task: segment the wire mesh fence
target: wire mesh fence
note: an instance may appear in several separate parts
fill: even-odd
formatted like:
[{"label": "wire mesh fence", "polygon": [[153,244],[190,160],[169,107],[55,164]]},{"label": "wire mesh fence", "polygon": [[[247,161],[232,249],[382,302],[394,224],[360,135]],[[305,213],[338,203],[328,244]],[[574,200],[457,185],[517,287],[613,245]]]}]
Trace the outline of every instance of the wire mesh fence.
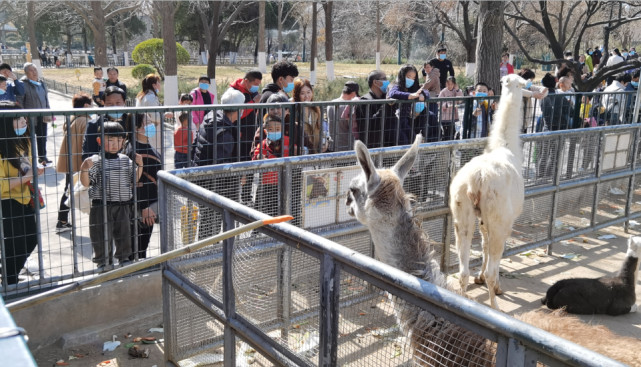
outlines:
[{"label": "wire mesh fence", "polygon": [[[514,324],[506,316],[432,286],[397,270],[372,260],[372,246],[368,234],[353,229],[340,232],[334,222],[325,235],[343,246],[290,225],[277,225],[259,229],[260,236],[247,234],[169,262],[163,273],[165,294],[170,296],[179,292],[205,312],[215,323],[199,319],[190,340],[175,341],[174,333],[183,334],[195,318],[194,313],[169,302],[165,311],[165,331],[170,342],[165,356],[168,364],[178,366],[193,358],[222,358],[226,363],[235,364],[248,358],[257,363],[308,366],[320,365],[387,366],[409,365],[452,366],[528,365],[534,363],[553,366],[571,363],[598,365],[597,357],[589,352],[574,350],[572,344],[558,340],[553,345],[535,329],[523,324]],[[232,200],[163,171],[160,176],[162,205],[167,214],[162,236],[164,251],[185,245],[182,231],[184,204],[193,201],[201,208],[208,207],[222,217],[223,228],[232,228],[265,215],[238,203],[239,191]],[[447,229],[446,218],[425,219],[423,226],[431,235],[442,235]],[[179,172],[195,184],[211,176],[213,167]],[[329,163],[318,159],[313,165],[320,168]],[[236,173],[228,168],[226,178]],[[405,319],[414,320],[408,324],[398,321]],[[230,346],[236,354],[226,353]],[[300,163],[309,164],[308,160],[300,159]],[[248,173],[245,167],[238,175]],[[226,325],[221,332],[219,322]]]},{"label": "wire mesh fence", "polygon": [[[176,144],[173,140],[179,115],[187,116],[187,135],[194,134],[194,112],[204,109],[222,113],[221,105],[211,107],[191,106],[127,109],[123,108],[45,111],[7,111],[0,114],[11,118],[28,117],[31,147],[45,146],[47,150],[32,149],[29,157],[34,170],[44,156],[54,163],[32,182],[41,192],[45,206],[34,206],[37,246],[18,271],[18,284],[3,284],[3,296],[10,297],[49,288],[73,279],[93,274],[98,270],[94,261],[96,247],[92,246],[89,216],[91,201],[77,197],[76,179],[63,166],[78,168],[88,153],[83,151],[87,126],[102,127],[109,113],[126,113],[118,119],[128,132],[130,145],[143,155],[143,175],[140,182],[133,183],[130,235],[133,259],[159,254],[159,230],[157,225],[144,225],[145,208],[156,200],[154,176],[158,171],[176,168]],[[615,220],[631,219],[637,211],[638,203],[630,198],[633,186],[624,184],[632,169],[636,170],[639,152],[636,126],[622,125],[617,127],[593,128],[526,136],[523,143],[525,184],[532,192],[531,211],[516,223],[533,223],[551,231],[543,233],[524,229],[520,243],[533,238],[540,244],[552,242],[556,235],[570,235],[573,231],[560,232],[554,225],[557,211],[572,210],[578,202],[583,206],[581,215],[590,221],[590,227],[568,226],[587,230]],[[338,236],[346,231],[363,232],[344,211],[346,185],[357,172],[351,153],[335,154],[330,156],[305,155],[286,163],[273,159],[245,162],[247,170],[219,168],[204,174],[193,174],[201,186],[271,215],[289,213],[294,216],[296,225],[318,233],[333,233]],[[452,235],[447,217],[447,187],[455,171],[483,150],[484,142],[480,140],[461,143],[442,142],[421,150],[418,162],[405,182],[405,189],[415,196],[416,214],[441,219],[425,220],[442,258],[442,264],[452,267],[457,253],[450,250]],[[218,232],[222,224],[219,215],[194,203],[185,203],[182,216],[192,229],[182,232],[187,240]],[[248,161],[249,157],[243,156],[241,146],[260,146],[267,138],[265,132],[246,121],[233,131],[237,139],[233,155],[217,161],[227,163]],[[272,103],[254,109],[257,116],[269,114],[294,115],[302,104]],[[158,125],[156,136],[145,139],[144,132],[134,133],[134,129],[149,125],[147,114],[163,115],[173,113]],[[581,201],[563,200],[565,188],[557,195],[552,192],[555,185],[571,185],[585,181],[585,190],[579,189]],[[402,154],[402,150],[390,147],[374,156],[379,166],[390,168]],[[629,212],[612,216],[592,204],[595,199],[612,199],[610,206]],[[356,114],[360,107],[372,108],[381,102],[345,102],[354,108],[349,113]],[[324,113],[344,102],[317,103],[310,103]],[[187,139],[187,166],[192,164],[195,142]],[[302,154],[291,139],[292,155]],[[245,105],[228,106],[228,111],[240,111]],[[610,177],[608,188],[595,182]],[[46,141],[38,130],[38,126],[46,128]],[[207,149],[216,152],[218,148],[215,140]],[[117,266],[125,255],[105,266]],[[8,217],[21,217],[7,208]],[[73,223],[73,227],[60,227],[61,222]],[[16,256],[5,252],[5,262]],[[100,147],[94,143],[93,153],[99,153]],[[107,207],[96,201],[96,208]],[[255,134],[242,133],[253,129]],[[51,116],[52,123],[43,122]],[[198,226],[203,221],[211,224]]]}]

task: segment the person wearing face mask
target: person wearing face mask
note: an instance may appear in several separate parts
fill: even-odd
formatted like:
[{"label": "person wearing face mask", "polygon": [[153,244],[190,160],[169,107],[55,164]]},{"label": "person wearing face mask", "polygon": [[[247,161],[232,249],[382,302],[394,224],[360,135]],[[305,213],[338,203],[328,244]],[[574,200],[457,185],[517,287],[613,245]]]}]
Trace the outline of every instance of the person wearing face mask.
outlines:
[{"label": "person wearing face mask", "polygon": [[[138,259],[143,259],[147,257],[147,250],[153,230],[153,226],[157,221],[158,203],[157,172],[162,169],[161,155],[150,143],[150,139],[156,136],[156,125],[148,118],[148,114],[128,115],[127,123],[129,132],[124,152],[129,158],[139,156],[142,160],[142,174],[136,186],[137,212],[132,222],[131,233],[132,238],[131,243],[132,250],[129,260],[133,261],[136,256],[136,241]],[[136,234],[133,225],[137,226],[137,238],[133,238]]]},{"label": "person wearing face mask", "polygon": [[601,51],[599,46],[595,46],[591,54],[594,68],[596,69],[598,65],[600,65],[601,60],[603,55]]},{"label": "person wearing face mask", "polygon": [[[106,121],[118,121],[125,129],[125,122],[128,115],[118,111],[110,111],[100,115],[88,121],[82,145],[82,157],[83,161],[91,156],[100,152],[101,148],[97,141],[100,136],[99,129]],[[125,91],[115,86],[110,86],[105,91],[104,104],[105,102],[105,108],[110,108],[125,107],[126,96]]]},{"label": "person wearing face mask", "polygon": [[272,81],[274,82],[267,84],[263,89],[259,103],[265,103],[272,94],[280,93],[289,98],[289,94],[294,90],[294,80],[299,74],[297,66],[289,61],[283,60],[272,65],[271,73]]},{"label": "person wearing face mask", "polygon": [[[27,120],[23,117],[14,117],[10,115],[4,114],[0,118],[0,195],[2,199],[3,243],[4,248],[3,259],[6,265],[6,279],[2,279],[3,287],[19,283],[18,275],[26,262],[32,251],[36,248],[38,239],[34,207],[30,204],[31,198],[29,186],[35,175],[43,174],[43,169],[38,168],[35,174],[31,160],[32,155]],[[15,110],[20,108],[16,103],[9,101],[0,101],[0,110]]]},{"label": "person wearing face mask", "polygon": [[538,103],[532,99],[540,100],[546,97],[548,92],[547,88],[541,86],[533,85],[533,81],[535,77],[535,73],[530,69],[524,68],[519,71],[518,75],[527,81],[526,86],[522,89],[523,97],[523,117],[524,115],[522,131],[524,133],[533,133],[535,130],[535,111]]},{"label": "person wearing face mask", "polygon": [[[357,118],[356,120],[359,131],[359,136],[368,148],[373,148],[391,146],[395,143],[395,130],[397,122],[394,113],[394,109],[392,105],[388,103],[373,103],[358,106],[356,110]],[[384,71],[378,70],[373,70],[368,75],[367,80],[369,91],[360,98],[363,100],[373,101],[380,100],[384,100],[390,83]],[[383,127],[386,131],[383,133]]]},{"label": "person wearing face mask", "polygon": [[454,77],[455,75],[454,69],[451,61],[447,59],[447,51],[445,47],[440,47],[437,51],[437,57],[430,61],[436,62],[432,65],[439,70],[440,74],[440,89],[446,88],[446,82],[448,75]]},{"label": "person wearing face mask", "polygon": [[5,93],[0,96],[0,100],[7,100],[15,102],[18,102],[19,96],[24,95],[24,86],[23,84],[12,71],[12,69],[10,65],[6,63],[2,63],[0,66],[0,75],[6,77],[6,84]]},{"label": "person wearing face mask", "polygon": [[[323,129],[321,111],[318,106],[307,106],[299,104],[295,109],[295,131],[293,135],[294,143],[302,147],[303,151],[306,147],[310,154],[327,152],[328,147],[327,141],[323,142],[322,136],[326,133]],[[312,85],[308,79],[296,78],[294,86],[292,102],[312,102],[314,94]]]},{"label": "person wearing face mask", "polygon": [[[161,80],[159,76],[153,73],[148,75],[141,81],[141,90],[136,97],[136,107],[158,107],[162,105],[158,96],[161,88]],[[147,119],[153,123],[158,133],[162,126],[162,114],[159,112],[146,112]],[[158,149],[162,148],[161,134],[159,133],[152,137],[152,145]],[[173,114],[170,112],[165,113],[165,117],[169,118],[173,118]]]},{"label": "person wearing face mask", "polygon": [[[210,92],[209,91],[211,80],[207,75],[201,75],[198,81],[198,86],[191,91],[190,94],[193,100],[192,105],[209,105],[214,104],[215,100],[215,95]],[[192,113],[192,122],[196,125],[197,129],[203,122],[206,112],[205,110],[198,111],[194,110]]]},{"label": "person wearing face mask", "polygon": [[[18,103],[25,109],[50,109],[47,87],[43,80],[39,78],[37,69],[33,63],[25,63],[24,68],[25,76],[21,78],[25,90],[25,94],[18,97]],[[48,125],[52,120],[52,116],[43,116],[33,117],[32,126],[35,126],[35,133],[37,137],[37,145],[38,159],[39,163],[46,166],[52,163],[46,156],[47,153],[46,148],[48,129]]]},{"label": "person wearing face mask", "polygon": [[[266,121],[263,125],[263,136],[265,137],[260,145],[253,150],[252,160],[271,159],[290,156],[289,151],[290,146],[289,137],[282,133],[282,122],[280,118],[274,115],[269,115]],[[278,189],[279,179],[278,172],[273,171],[261,173],[260,184],[258,187],[256,203],[257,203],[257,210],[272,216],[276,216],[282,214],[279,210]]]},{"label": "person wearing face mask", "polygon": [[[418,103],[405,103],[399,104],[396,113],[398,120],[397,136],[394,145],[405,145],[410,144],[413,138],[413,134],[424,130],[426,124],[421,118],[416,121],[410,120],[414,116],[426,116],[422,111],[414,110],[419,103],[426,101],[429,97],[428,92],[423,90],[418,81],[418,73],[415,67],[409,63],[401,67],[397,76],[396,83],[390,88],[389,95],[389,99],[406,100],[413,100]],[[427,135],[428,139],[432,136],[430,132],[422,131],[423,135]],[[415,133],[412,129],[413,122],[415,126]]]}]

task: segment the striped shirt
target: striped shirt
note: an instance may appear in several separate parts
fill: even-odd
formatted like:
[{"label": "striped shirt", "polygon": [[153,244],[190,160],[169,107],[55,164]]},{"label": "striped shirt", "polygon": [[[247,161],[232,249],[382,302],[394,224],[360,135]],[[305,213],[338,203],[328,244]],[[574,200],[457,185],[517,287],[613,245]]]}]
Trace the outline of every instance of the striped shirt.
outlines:
[{"label": "striped shirt", "polygon": [[[107,158],[104,162],[105,169],[106,189],[106,198],[107,202],[122,202],[131,201],[133,194],[133,181],[136,170],[136,166],[128,156],[119,153],[116,158],[111,159]],[[93,155],[91,158],[94,164],[89,171],[90,186],[88,191],[90,199],[95,200],[103,200],[102,191],[103,186],[102,181],[102,173],[103,161],[99,155]]]}]

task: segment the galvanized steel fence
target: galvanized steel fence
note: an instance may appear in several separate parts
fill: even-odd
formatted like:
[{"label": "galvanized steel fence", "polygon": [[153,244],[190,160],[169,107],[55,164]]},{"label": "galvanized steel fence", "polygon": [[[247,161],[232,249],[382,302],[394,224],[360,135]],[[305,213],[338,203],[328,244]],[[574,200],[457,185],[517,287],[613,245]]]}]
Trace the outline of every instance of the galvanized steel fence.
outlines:
[{"label": "galvanized steel fence", "polygon": [[[618,365],[617,363],[455,295],[371,259],[374,254],[368,231],[345,213],[346,185],[358,172],[353,152],[308,156],[160,172],[161,209],[166,215],[161,226],[163,251],[168,251],[260,217],[264,214],[240,204],[243,186],[252,182],[252,205],[262,212],[265,204],[258,201],[262,177],[278,180],[270,214],[292,214],[297,220],[292,224],[275,225],[166,263],[163,271],[166,359],[171,366],[196,361],[207,363],[223,362],[230,366],[245,363],[288,365],[399,365],[410,362],[410,343],[400,334],[394,315],[393,303],[402,299],[494,342],[494,355],[489,363],[499,366],[550,365]],[[506,255],[545,245],[641,216],[641,207],[637,193],[639,126],[623,126],[537,134],[524,137],[524,172],[526,184],[526,205],[507,244]],[[414,211],[441,257],[443,270],[455,266],[451,219],[447,206],[449,182],[457,170],[484,148],[484,139],[458,142],[421,145],[418,161],[404,182],[406,191],[417,196]],[[391,167],[406,150],[406,146],[373,150],[373,159],[382,167]]]},{"label": "galvanized steel fence", "polygon": [[[627,200],[633,193],[630,185],[619,185],[621,172],[629,172],[633,166],[621,166],[621,159],[632,160],[632,145],[636,140],[636,127],[628,125],[617,127],[578,130],[525,137],[524,151],[527,158],[524,162],[528,192],[532,194],[526,203],[530,217],[519,219],[515,228],[519,232],[512,241],[516,245],[541,246],[572,236],[575,232],[567,233],[567,227],[589,231],[635,217],[637,200]],[[204,174],[202,185],[229,197],[237,195],[240,201],[266,213],[289,212],[297,218],[297,225],[323,235],[363,242],[367,235],[362,228],[345,219],[346,215],[340,208],[344,199],[344,185],[355,171],[337,169],[354,165],[350,153],[329,155],[307,155],[285,162],[281,160],[266,160],[216,167]],[[87,216],[78,211],[79,205],[71,198],[69,220],[75,225],[72,231],[56,235],[56,224],[59,217],[59,202],[64,193],[65,175],[48,168],[42,176],[34,178],[34,185],[40,188],[46,203],[44,208],[36,207],[38,246],[26,263],[17,285],[2,286],[2,294],[9,298],[53,287],[80,277],[89,276],[95,272]],[[422,148],[420,161],[406,182],[407,189],[419,198],[417,211],[432,239],[441,244],[442,264],[451,268],[454,257],[448,245],[452,239],[445,193],[452,171],[482,150],[483,140],[470,140],[458,144],[443,142]],[[61,110],[53,112],[44,110],[0,112],[0,116],[25,116],[31,118],[30,140],[36,145],[34,129],[37,118],[55,114],[58,128],[49,123],[48,157],[56,163],[64,136],[69,141],[85,138],[59,128],[64,121],[70,122],[75,115],[87,115],[90,119],[117,111],[135,114],[187,113],[189,119],[202,105],[158,108]],[[616,201],[617,205],[628,204],[631,215],[616,215],[613,220],[605,220],[596,204],[584,211],[580,225],[558,224],[555,220],[565,212],[566,197],[584,200],[589,203],[594,199],[608,198]],[[159,169],[174,169],[173,119],[166,119],[151,143],[160,153]],[[257,129],[255,123],[244,122],[234,132],[237,136],[237,150],[226,162],[246,161],[251,159],[240,152],[265,139],[263,129]],[[258,116],[277,112],[296,116],[302,104],[285,103],[257,105]],[[349,115],[395,101],[384,100],[373,103],[364,101],[344,102],[351,107]],[[398,148],[387,148],[376,156],[380,165],[391,165],[398,157]],[[158,226],[154,226],[150,236],[148,256],[159,254]],[[597,185],[606,177],[613,186],[625,192],[626,201]],[[208,209],[200,212],[186,208],[185,216],[199,215],[214,224],[219,222]],[[343,102],[315,102],[308,106],[319,106],[325,117],[331,106],[338,110]],[[617,128],[629,132],[612,144]],[[510,242],[506,254],[518,253],[523,247],[513,248]],[[369,142],[373,147],[385,145],[381,133],[377,142]],[[229,105],[224,108],[239,110],[248,105]],[[217,230],[213,225],[200,229],[205,233]],[[137,209],[131,222],[140,221],[141,215]],[[369,119],[352,120],[369,126]],[[221,105],[203,108],[216,112]],[[191,161],[193,144],[189,143],[188,154]],[[34,148],[31,161],[36,162],[38,157]],[[330,136],[336,128],[337,124],[330,124]],[[284,128],[295,126],[293,118]],[[134,195],[134,208],[141,204]],[[630,147],[621,147],[628,138]],[[613,152],[607,150],[613,144],[617,147]],[[355,137],[350,135],[350,149]],[[613,177],[611,166],[617,168]],[[208,148],[215,150],[216,142]],[[292,150],[293,155],[303,152]],[[66,192],[72,195],[74,188]]]}]

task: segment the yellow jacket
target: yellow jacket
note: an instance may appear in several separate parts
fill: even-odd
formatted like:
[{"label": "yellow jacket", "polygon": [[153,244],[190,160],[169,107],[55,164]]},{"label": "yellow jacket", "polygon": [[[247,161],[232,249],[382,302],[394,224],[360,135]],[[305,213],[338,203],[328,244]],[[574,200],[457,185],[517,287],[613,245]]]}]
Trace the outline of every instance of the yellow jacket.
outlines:
[{"label": "yellow jacket", "polygon": [[[26,206],[30,201],[31,197],[29,187],[25,184],[16,186],[10,190],[9,179],[19,177],[19,171],[5,159],[0,156],[0,195],[1,199],[13,199]],[[3,216],[12,215],[9,213],[3,213]]]}]

